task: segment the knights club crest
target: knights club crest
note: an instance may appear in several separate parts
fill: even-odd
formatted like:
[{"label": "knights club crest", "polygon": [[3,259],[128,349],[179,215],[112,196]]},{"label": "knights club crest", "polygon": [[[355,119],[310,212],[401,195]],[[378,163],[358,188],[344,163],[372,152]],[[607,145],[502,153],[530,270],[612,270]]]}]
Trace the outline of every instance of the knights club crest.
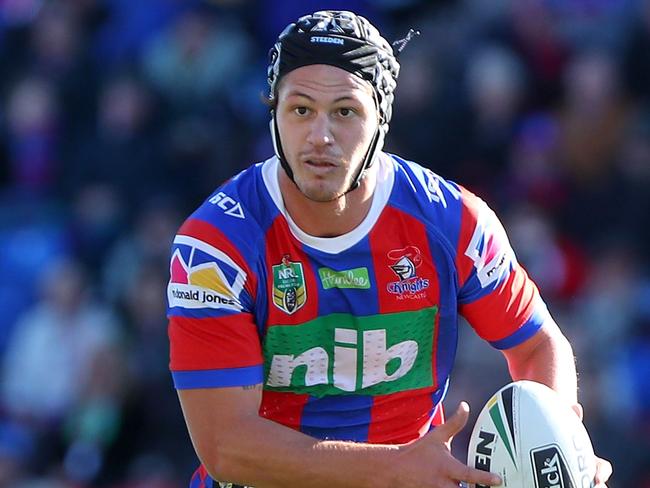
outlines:
[{"label": "knights club crest", "polygon": [[305,304],[307,295],[304,275],[302,263],[298,262],[293,262],[289,260],[289,255],[285,255],[280,264],[272,266],[273,278],[273,303],[281,310],[288,314],[292,314],[298,310]]}]

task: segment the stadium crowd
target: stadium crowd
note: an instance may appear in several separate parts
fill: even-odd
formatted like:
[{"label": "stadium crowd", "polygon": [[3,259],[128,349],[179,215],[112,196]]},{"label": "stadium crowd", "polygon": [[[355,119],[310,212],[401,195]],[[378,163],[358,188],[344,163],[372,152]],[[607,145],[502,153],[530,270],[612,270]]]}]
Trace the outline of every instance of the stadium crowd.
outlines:
[{"label": "stadium crowd", "polygon": [[[650,0],[302,0],[5,0],[0,3],[0,403],[0,486],[23,488],[162,488],[184,486],[196,463],[168,371],[165,301],[170,242],[181,220],[231,174],[272,154],[267,109],[263,103],[268,48],[287,21],[320,8],[342,8],[365,15],[396,40],[413,27],[422,31],[400,58],[402,67],[386,149],[422,163],[480,195],[501,215],[518,257],[538,284],[555,317],[571,340],[577,357],[585,421],[599,454],[613,461],[615,471],[609,487],[650,487]],[[469,400],[475,416],[490,394],[509,380],[501,356],[464,328],[447,403],[453,409],[460,398]],[[454,449],[463,459],[469,427]]]}]

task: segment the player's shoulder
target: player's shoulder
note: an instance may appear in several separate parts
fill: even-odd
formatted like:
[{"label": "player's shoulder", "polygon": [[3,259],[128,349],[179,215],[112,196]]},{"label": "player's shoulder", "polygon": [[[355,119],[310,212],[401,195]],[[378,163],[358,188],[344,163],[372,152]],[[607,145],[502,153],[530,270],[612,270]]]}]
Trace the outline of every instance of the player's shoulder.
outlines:
[{"label": "player's shoulder", "polygon": [[487,207],[486,203],[480,198],[461,184],[440,175],[422,164],[402,158],[393,154],[389,154],[394,163],[396,170],[396,181],[398,193],[402,196],[404,200],[409,199],[416,203],[426,211],[432,211],[451,217],[463,211],[474,214]]},{"label": "player's shoulder", "polygon": [[216,189],[185,221],[178,231],[176,240],[196,240],[221,250],[230,249],[234,250],[234,254],[239,254],[247,261],[253,261],[263,247],[263,239],[266,231],[279,211],[273,204],[267,191],[262,177],[262,167],[269,162],[265,161],[253,165],[234,176]]}]

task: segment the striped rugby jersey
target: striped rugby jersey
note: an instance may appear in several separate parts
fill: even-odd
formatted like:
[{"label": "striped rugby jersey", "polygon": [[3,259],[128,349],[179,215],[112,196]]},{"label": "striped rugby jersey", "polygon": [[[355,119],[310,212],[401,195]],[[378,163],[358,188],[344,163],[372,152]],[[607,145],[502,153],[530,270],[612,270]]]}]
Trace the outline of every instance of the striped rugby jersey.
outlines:
[{"label": "striped rugby jersey", "polygon": [[314,437],[376,443],[404,443],[429,431],[446,389],[456,350],[458,314],[463,315],[479,335],[498,349],[513,347],[535,334],[549,314],[534,284],[516,260],[502,225],[484,202],[459,185],[443,179],[419,165],[382,152],[377,161],[378,182],[369,214],[355,230],[335,238],[320,238],[307,235],[296,226],[284,209],[278,182],[279,161],[275,157],[246,169],[218,189],[183,224],[173,242],[168,290],[168,309],[172,375],[176,389],[242,386],[263,383],[262,416]]}]

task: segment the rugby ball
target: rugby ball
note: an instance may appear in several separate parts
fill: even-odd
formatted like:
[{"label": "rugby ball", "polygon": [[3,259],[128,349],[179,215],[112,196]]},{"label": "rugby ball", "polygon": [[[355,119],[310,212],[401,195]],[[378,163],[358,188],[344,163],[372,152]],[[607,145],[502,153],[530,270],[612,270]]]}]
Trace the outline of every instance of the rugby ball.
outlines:
[{"label": "rugby ball", "polygon": [[504,482],[501,486],[509,488],[592,488],[596,469],[596,462],[590,439],[582,423],[570,406],[555,391],[540,383],[529,381],[519,381],[506,385],[491,397],[479,414],[470,439],[468,450],[468,465],[477,469],[499,474]]}]

